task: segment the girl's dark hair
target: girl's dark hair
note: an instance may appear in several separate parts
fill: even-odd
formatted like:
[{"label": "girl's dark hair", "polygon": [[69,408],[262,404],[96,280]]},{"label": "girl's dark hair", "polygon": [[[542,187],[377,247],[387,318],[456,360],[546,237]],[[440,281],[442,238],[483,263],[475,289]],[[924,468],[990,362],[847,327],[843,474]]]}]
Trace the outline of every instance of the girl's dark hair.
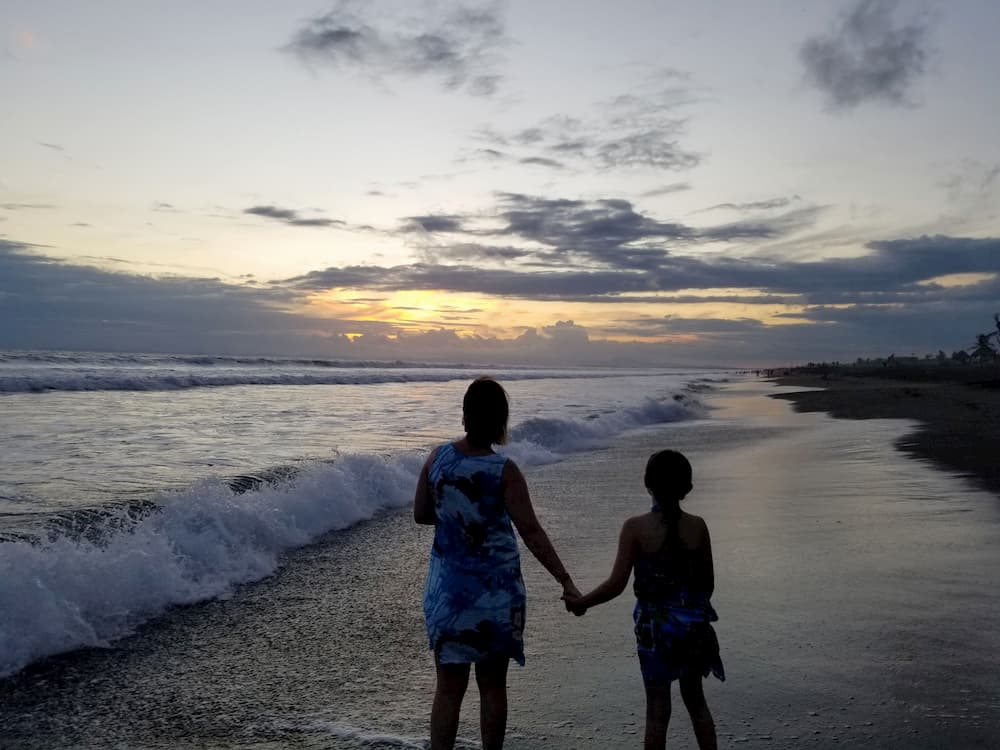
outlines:
[{"label": "girl's dark hair", "polygon": [[470,384],[463,399],[463,422],[470,444],[487,447],[494,444],[502,444],[506,442],[509,407],[507,395],[502,386],[491,377],[479,377]]},{"label": "girl's dark hair", "polygon": [[652,495],[655,503],[667,528],[666,546],[675,551],[679,550],[681,545],[679,536],[680,502],[692,489],[692,469],[690,463],[684,455],[675,450],[663,450],[653,454],[648,460],[644,474],[644,484]]}]

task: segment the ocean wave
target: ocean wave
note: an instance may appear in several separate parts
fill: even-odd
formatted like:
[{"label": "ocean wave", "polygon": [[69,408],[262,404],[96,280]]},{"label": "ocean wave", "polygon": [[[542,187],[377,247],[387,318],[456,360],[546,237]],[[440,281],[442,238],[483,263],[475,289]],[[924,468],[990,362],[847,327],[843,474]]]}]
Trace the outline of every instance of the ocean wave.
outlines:
[{"label": "ocean wave", "polygon": [[[40,368],[24,371],[0,369],[0,393],[25,393],[103,391],[165,391],[250,385],[258,386],[351,385],[420,382],[444,382],[469,378],[471,373],[478,370],[393,367],[298,370],[255,368],[231,368],[219,371],[187,369],[183,370],[128,368]],[[625,372],[530,370],[496,370],[492,375],[502,380],[523,380],[553,378],[585,378],[620,377],[631,373]]]},{"label": "ocean wave", "polygon": [[[158,495],[152,502],[96,513],[95,528],[80,528],[77,522],[45,540],[22,539],[0,542],[0,677],[11,675],[37,659],[86,646],[105,646],[171,607],[225,596],[237,585],[258,580],[276,571],[283,552],[309,544],[328,532],[346,528],[386,510],[409,504],[423,457],[412,453],[393,457],[364,454],[341,454],[332,462],[307,464],[300,469],[239,476],[230,480],[204,480],[179,491]],[[526,466],[557,461],[566,453],[588,449],[627,430],[702,415],[700,402],[680,394],[661,401],[649,399],[636,406],[582,420],[533,418],[516,426],[504,451]]]},{"label": "ocean wave", "polygon": [[694,418],[704,416],[706,412],[704,405],[693,397],[683,394],[676,394],[671,399],[661,400],[648,398],[639,405],[608,413],[595,415],[589,419],[533,418],[521,423],[510,431],[510,444],[503,450],[526,465],[538,464],[560,454],[585,450],[603,445],[610,438],[629,430],[645,426]]},{"label": "ocean wave", "polygon": [[56,365],[138,365],[142,366],[171,365],[191,365],[204,367],[223,366],[309,366],[339,368],[396,368],[447,367],[451,369],[459,369],[470,366],[462,364],[437,364],[405,361],[357,360],[293,357],[188,354],[109,352],[42,351],[38,350],[0,350],[0,363]]}]

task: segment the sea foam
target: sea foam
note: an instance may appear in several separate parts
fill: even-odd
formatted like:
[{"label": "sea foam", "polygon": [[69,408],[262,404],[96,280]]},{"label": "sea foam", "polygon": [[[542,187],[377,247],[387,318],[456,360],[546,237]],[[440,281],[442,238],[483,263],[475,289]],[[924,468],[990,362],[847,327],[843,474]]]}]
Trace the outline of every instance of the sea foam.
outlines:
[{"label": "sea foam", "polygon": [[62,536],[36,545],[23,541],[0,544],[0,676],[10,675],[40,657],[84,646],[103,646],[172,605],[188,604],[224,595],[237,584],[258,580],[276,570],[281,552],[307,544],[326,532],[346,528],[383,510],[408,504],[421,460],[415,454],[391,459],[368,455],[346,456],[329,465],[312,466],[281,487],[265,486],[253,492],[236,494],[220,481],[204,481],[159,500],[159,507],[127,528],[97,541]]}]

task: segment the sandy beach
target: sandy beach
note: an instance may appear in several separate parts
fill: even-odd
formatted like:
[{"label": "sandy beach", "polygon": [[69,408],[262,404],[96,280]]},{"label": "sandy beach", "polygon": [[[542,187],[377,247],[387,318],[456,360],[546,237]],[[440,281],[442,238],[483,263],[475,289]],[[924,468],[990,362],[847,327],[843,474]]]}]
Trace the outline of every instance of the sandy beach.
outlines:
[{"label": "sandy beach", "polygon": [[799,371],[776,378],[778,384],[811,389],[774,395],[792,401],[796,410],[803,412],[825,412],[842,419],[915,419],[919,424],[897,441],[897,447],[908,453],[930,461],[942,468],[962,474],[983,488],[1000,494],[1000,386],[1000,371],[996,368],[957,368],[928,366],[896,369],[885,373],[870,369],[839,368],[824,374]]}]

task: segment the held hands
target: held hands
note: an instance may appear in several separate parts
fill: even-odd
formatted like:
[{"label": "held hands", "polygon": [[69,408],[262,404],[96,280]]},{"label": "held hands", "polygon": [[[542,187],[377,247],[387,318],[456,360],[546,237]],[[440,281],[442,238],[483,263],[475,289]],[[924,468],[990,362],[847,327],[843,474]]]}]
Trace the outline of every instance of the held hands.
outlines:
[{"label": "held hands", "polygon": [[587,608],[579,606],[578,602],[583,597],[571,580],[567,580],[564,584],[561,599],[564,601],[567,611],[579,617],[585,614]]}]

